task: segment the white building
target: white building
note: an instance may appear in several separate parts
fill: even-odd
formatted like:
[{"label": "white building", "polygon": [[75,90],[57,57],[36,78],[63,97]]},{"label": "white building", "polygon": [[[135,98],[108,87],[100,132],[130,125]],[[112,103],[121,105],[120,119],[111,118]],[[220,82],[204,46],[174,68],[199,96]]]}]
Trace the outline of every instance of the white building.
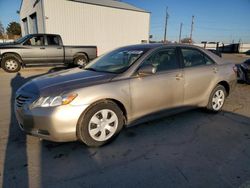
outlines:
[{"label": "white building", "polygon": [[60,34],[65,45],[96,45],[98,48],[98,55],[102,54],[113,49],[121,46],[146,42],[149,40],[150,19],[150,13],[146,11],[126,3],[112,0],[23,0],[20,9],[20,19],[22,30],[22,35],[37,33],[45,33]]}]

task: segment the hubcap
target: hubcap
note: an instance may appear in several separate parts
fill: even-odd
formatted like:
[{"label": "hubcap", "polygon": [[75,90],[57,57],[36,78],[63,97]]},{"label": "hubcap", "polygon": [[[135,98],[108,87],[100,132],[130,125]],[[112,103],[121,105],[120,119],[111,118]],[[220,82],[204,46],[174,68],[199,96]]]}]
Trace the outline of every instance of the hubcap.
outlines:
[{"label": "hubcap", "polygon": [[214,95],[212,101],[212,106],[215,111],[216,109],[216,111],[221,109],[224,103],[225,97],[224,91],[222,90],[217,90]]},{"label": "hubcap", "polygon": [[7,70],[13,71],[17,69],[18,65],[17,61],[13,59],[10,59],[5,62],[5,66]]},{"label": "hubcap", "polygon": [[88,127],[88,130],[90,135],[94,140],[99,141],[105,141],[112,137],[115,133],[117,129],[118,125],[118,118],[116,114],[111,110],[107,109],[103,109],[94,114],[90,120]]},{"label": "hubcap", "polygon": [[77,65],[81,66],[85,66],[86,64],[86,60],[84,59],[78,59],[77,64]]}]

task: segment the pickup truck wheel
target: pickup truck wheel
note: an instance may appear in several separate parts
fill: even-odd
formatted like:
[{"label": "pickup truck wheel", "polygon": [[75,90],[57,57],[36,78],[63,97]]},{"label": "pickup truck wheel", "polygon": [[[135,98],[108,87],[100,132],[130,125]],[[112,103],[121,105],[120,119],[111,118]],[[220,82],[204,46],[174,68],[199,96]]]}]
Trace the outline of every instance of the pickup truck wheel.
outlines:
[{"label": "pickup truck wheel", "polygon": [[77,128],[77,136],[79,140],[83,142],[88,146],[94,147],[98,147],[103,145],[111,141],[116,137],[123,127],[124,123],[123,113],[119,107],[114,103],[111,101],[105,101],[98,103],[89,108],[86,112],[83,113],[79,121]]},{"label": "pickup truck wheel", "polygon": [[13,73],[20,71],[21,68],[21,64],[19,60],[14,56],[4,56],[1,63],[1,66],[6,72]]},{"label": "pickup truck wheel", "polygon": [[88,64],[88,59],[86,55],[82,54],[78,56],[74,59],[74,64],[78,66],[84,67],[85,66]]}]

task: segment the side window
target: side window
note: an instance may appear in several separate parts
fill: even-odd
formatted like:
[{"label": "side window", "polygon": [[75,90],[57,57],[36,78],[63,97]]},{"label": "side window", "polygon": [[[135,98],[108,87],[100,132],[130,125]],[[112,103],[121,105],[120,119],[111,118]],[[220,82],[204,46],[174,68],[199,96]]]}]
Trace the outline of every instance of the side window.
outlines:
[{"label": "side window", "polygon": [[173,48],[169,48],[171,49],[165,49],[158,52],[149,57],[143,64],[150,64],[156,67],[157,68],[157,72],[170,70],[179,68],[179,65],[176,56],[176,50]]},{"label": "side window", "polygon": [[52,36],[47,36],[47,39],[48,45],[58,45],[56,46],[60,45],[59,38],[60,37],[56,36],[50,35]]},{"label": "side window", "polygon": [[214,61],[213,61],[205,55],[204,56],[206,65],[210,65],[215,64]]},{"label": "side window", "polygon": [[44,44],[44,36],[35,36],[27,40],[24,44],[24,45],[39,46],[43,46]]},{"label": "side window", "polygon": [[181,49],[183,57],[184,65],[184,67],[193,67],[202,65],[211,64],[212,64],[212,61],[209,59],[203,54],[197,50],[193,49]]}]

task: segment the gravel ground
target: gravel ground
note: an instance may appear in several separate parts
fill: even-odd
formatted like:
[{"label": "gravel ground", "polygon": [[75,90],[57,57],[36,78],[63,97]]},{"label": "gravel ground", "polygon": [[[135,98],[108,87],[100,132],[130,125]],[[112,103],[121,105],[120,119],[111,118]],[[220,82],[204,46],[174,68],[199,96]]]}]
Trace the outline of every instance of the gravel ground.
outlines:
[{"label": "gravel ground", "polygon": [[[0,187],[128,187],[214,187],[250,187],[250,85],[239,84],[227,100],[222,112],[218,114],[207,113],[200,109],[193,110],[149,122],[125,129],[113,143],[101,148],[88,148],[79,142],[63,143],[56,143],[40,140],[31,136],[27,136],[20,131],[13,113],[13,100],[16,89],[31,78],[47,73],[51,68],[23,69],[20,75],[6,73],[0,70],[0,99],[1,112],[0,117]],[[249,57],[232,54],[224,54],[223,58],[233,62],[238,63]]]}]

